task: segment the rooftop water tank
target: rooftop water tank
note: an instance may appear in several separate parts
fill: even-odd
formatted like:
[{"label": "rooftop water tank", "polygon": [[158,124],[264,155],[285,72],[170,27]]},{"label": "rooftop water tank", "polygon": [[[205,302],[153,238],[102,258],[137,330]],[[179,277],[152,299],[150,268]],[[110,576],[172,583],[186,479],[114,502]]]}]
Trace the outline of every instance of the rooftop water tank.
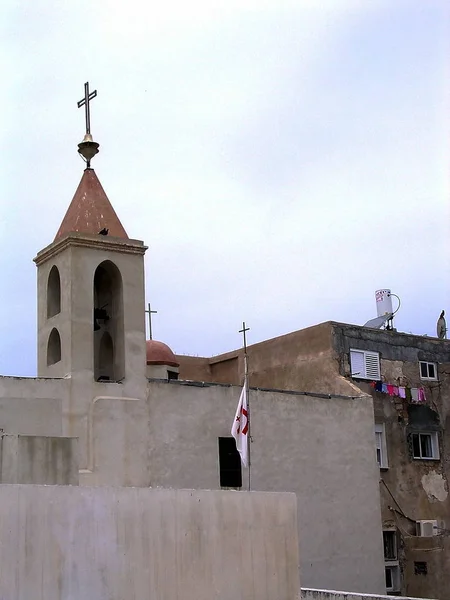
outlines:
[{"label": "rooftop water tank", "polygon": [[376,301],[377,309],[377,316],[379,317],[387,315],[393,314],[391,291],[390,289],[380,289],[375,292]]}]

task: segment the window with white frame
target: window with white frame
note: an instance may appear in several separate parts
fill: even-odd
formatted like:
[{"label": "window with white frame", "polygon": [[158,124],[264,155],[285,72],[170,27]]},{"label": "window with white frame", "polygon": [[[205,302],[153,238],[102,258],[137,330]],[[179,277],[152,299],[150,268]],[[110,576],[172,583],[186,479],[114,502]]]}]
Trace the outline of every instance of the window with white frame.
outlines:
[{"label": "window with white frame", "polygon": [[378,380],[380,379],[380,363],[379,354],[376,352],[362,350],[350,349],[350,356],[351,376],[355,378]]},{"label": "window with white frame", "polygon": [[398,558],[397,533],[396,529],[390,529],[388,530],[383,530],[383,542],[385,569],[386,589],[387,593],[394,592],[398,592],[400,589],[400,570]]},{"label": "window with white frame", "polygon": [[423,380],[437,380],[437,364],[432,362],[421,361],[419,362],[420,372],[420,378]]},{"label": "window with white frame", "polygon": [[375,424],[375,437],[376,455],[376,459],[378,464],[381,469],[388,468],[387,451],[386,438],[385,433],[385,429],[384,424]]},{"label": "window with white frame", "polygon": [[412,451],[414,459],[433,460],[439,460],[439,441],[437,432],[425,432],[423,433],[411,433],[412,443]]},{"label": "window with white frame", "polygon": [[385,565],[385,572],[386,590],[389,594],[389,592],[396,592],[400,590],[400,570],[398,565]]}]

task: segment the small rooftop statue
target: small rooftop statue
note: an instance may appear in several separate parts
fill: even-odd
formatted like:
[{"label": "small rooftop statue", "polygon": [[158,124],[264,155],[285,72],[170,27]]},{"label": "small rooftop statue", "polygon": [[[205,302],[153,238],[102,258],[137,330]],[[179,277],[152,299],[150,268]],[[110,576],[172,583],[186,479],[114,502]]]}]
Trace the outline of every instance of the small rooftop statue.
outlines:
[{"label": "small rooftop statue", "polygon": [[446,339],[447,328],[446,327],[445,312],[443,309],[442,311],[439,318],[437,322],[437,337],[441,339]]}]

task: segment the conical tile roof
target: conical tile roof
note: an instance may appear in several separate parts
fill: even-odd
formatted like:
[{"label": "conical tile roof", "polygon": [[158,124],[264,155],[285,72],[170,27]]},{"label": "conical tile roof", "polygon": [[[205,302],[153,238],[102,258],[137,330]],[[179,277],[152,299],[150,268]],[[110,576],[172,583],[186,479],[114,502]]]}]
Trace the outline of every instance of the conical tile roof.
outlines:
[{"label": "conical tile roof", "polygon": [[75,232],[82,233],[97,234],[104,229],[108,229],[108,235],[121,238],[128,239],[128,236],[108,198],[94,170],[89,168],[84,171],[78,187],[55,237],[55,241],[67,234]]}]

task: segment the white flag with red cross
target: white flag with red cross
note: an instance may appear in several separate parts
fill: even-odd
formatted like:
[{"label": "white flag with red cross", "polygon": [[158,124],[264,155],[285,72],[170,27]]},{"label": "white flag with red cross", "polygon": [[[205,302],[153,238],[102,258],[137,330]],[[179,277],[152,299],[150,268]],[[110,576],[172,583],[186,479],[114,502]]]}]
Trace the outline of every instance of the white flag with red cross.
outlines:
[{"label": "white flag with red cross", "polygon": [[247,399],[247,380],[245,380],[241,393],[235,417],[231,430],[231,434],[235,438],[237,451],[240,453],[242,465],[247,467],[248,463],[248,445],[249,425]]}]

